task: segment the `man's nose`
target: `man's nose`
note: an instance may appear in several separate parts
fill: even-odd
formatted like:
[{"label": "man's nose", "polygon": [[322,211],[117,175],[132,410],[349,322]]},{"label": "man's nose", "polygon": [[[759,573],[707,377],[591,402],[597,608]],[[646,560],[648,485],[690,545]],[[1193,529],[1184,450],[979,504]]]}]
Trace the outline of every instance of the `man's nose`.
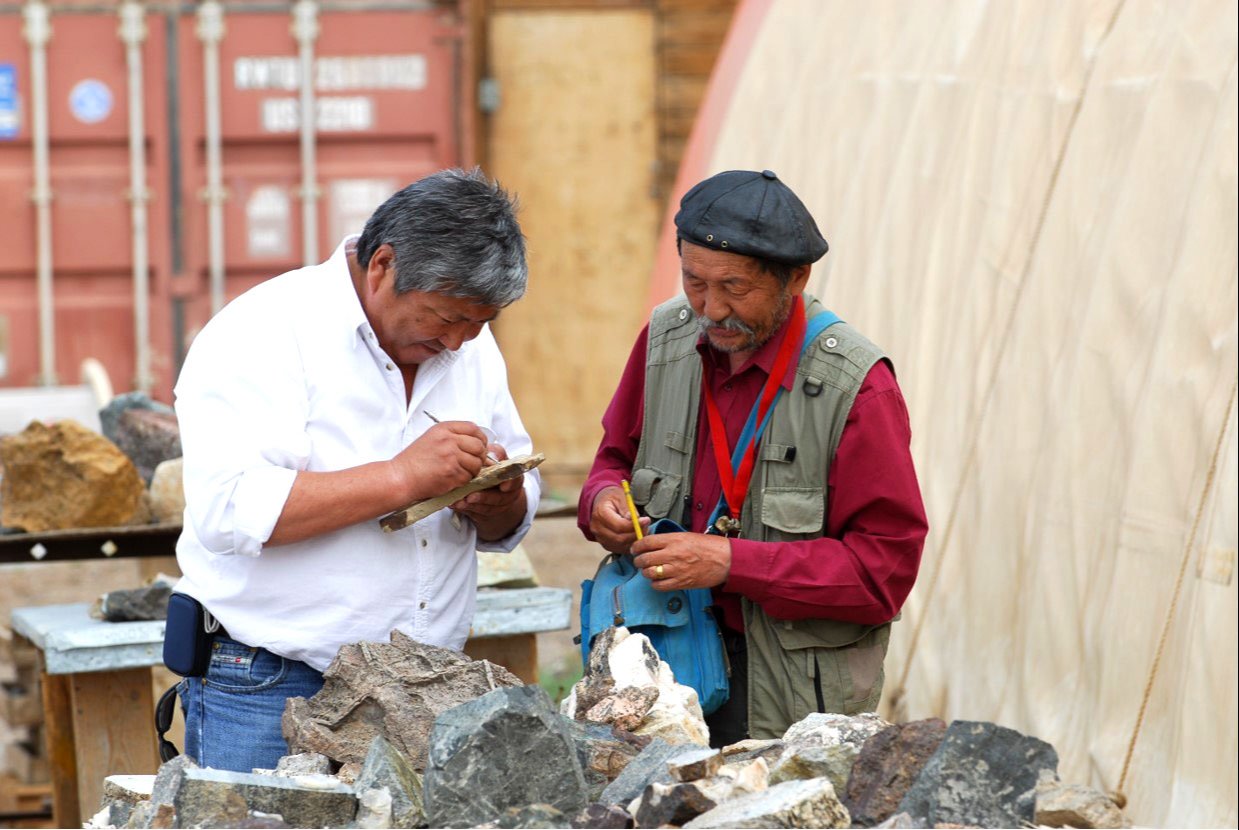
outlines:
[{"label": "man's nose", "polygon": [[448,350],[454,351],[459,349],[463,343],[475,338],[480,332],[482,325],[469,322],[462,322],[451,326],[440,340]]},{"label": "man's nose", "polygon": [[704,303],[703,314],[711,321],[717,323],[721,322],[729,317],[731,312],[729,306],[721,296],[713,292],[707,292]]}]

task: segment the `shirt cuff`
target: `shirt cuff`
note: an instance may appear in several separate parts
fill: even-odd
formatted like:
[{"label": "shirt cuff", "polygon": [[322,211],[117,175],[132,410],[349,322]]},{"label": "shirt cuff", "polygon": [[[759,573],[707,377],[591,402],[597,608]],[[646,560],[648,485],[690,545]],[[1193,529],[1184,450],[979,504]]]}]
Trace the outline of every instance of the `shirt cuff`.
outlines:
[{"label": "shirt cuff", "polygon": [[477,540],[476,550],[487,552],[511,552],[522,540],[530,528],[540,502],[540,474],[535,470],[525,474],[524,488],[527,502],[526,512],[521,522],[509,535],[497,540],[489,541]]},{"label": "shirt cuff", "polygon": [[731,564],[728,577],[721,589],[727,592],[739,594],[760,605],[767,599],[769,586],[769,575],[772,565],[768,546],[760,542],[735,538],[730,540],[731,554]]},{"label": "shirt cuff", "polygon": [[269,539],[282,512],[297,475],[297,470],[274,466],[267,466],[246,471],[241,477],[232,495],[233,513],[233,550],[235,554],[256,557],[261,553],[263,545]]}]

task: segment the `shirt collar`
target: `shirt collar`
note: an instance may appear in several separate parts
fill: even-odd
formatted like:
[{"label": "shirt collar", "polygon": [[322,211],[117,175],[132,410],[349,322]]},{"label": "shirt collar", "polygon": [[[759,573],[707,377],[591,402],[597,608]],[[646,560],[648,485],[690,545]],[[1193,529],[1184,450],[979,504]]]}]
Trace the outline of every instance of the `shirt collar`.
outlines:
[{"label": "shirt collar", "polygon": [[[730,373],[727,355],[710,345],[705,333],[699,335],[697,348],[712,371],[721,371],[731,376],[738,376],[756,368],[765,379],[772,371],[780,344],[790,325],[791,317],[790,312],[787,318],[775,331],[771,337],[756,350],[735,373]],[[781,382],[784,389],[789,391],[793,388],[799,361],[799,350],[794,359],[790,361]]]}]

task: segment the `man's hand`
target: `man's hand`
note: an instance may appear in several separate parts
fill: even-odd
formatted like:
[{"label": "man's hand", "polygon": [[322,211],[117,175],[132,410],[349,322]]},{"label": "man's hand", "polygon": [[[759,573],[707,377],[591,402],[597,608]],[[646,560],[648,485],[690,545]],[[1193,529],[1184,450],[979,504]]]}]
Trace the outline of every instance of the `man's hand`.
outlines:
[{"label": "man's hand", "polygon": [[[636,540],[636,536],[624,493],[620,487],[610,486],[599,491],[594,500],[590,520],[590,531],[598,542],[607,550],[613,553],[628,553],[633,544]],[[643,531],[650,525],[649,517],[641,517],[640,521]]]},{"label": "man's hand", "polygon": [[465,421],[446,421],[434,425],[391,460],[397,481],[407,495],[405,501],[409,503],[441,495],[468,482],[479,473],[484,463],[487,444],[485,435],[475,424]]},{"label": "man's hand", "polygon": [[699,533],[684,532],[659,534],[636,541],[632,548],[635,563],[650,581],[656,590],[667,591],[695,588],[708,588],[724,584],[729,574],[731,559],[730,540],[724,537]]},{"label": "man's hand", "polygon": [[[479,538],[485,541],[494,541],[509,535],[523,519],[527,508],[523,476],[504,481],[494,487],[473,493],[451,505],[451,509],[473,521],[478,529]],[[508,458],[505,448],[495,442],[484,447],[484,452],[490,452],[499,462]]]}]

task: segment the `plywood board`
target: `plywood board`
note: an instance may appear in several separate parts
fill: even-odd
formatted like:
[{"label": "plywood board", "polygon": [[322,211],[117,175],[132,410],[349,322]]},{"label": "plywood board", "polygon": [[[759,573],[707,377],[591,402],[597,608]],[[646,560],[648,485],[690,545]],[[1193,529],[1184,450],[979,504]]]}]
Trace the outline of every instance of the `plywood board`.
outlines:
[{"label": "plywood board", "polygon": [[653,256],[659,208],[652,194],[656,152],[654,14],[648,8],[586,11],[496,11],[490,19],[489,66],[500,87],[501,102],[488,135],[490,172],[521,198],[520,221],[529,241],[530,283],[526,297],[503,313],[494,330],[507,357],[512,391],[536,447],[552,459],[543,468],[544,478],[567,469],[583,475],[600,439],[599,420],[613,392],[632,343],[644,320],[644,298]]}]

